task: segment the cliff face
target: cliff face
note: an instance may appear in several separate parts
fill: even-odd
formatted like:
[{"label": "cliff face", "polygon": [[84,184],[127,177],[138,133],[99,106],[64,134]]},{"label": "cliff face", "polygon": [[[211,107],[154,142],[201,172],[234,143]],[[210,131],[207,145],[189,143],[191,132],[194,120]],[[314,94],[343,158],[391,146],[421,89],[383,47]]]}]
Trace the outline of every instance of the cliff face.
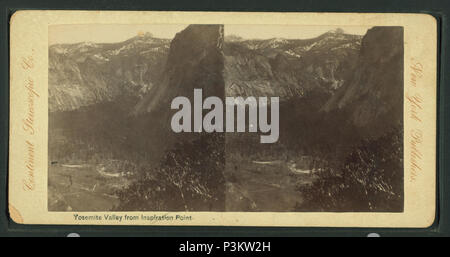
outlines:
[{"label": "cliff face", "polygon": [[170,45],[167,61],[159,81],[132,108],[130,119],[134,122],[131,126],[134,132],[130,139],[132,143],[142,148],[152,158],[156,160],[160,159],[164,153],[164,149],[171,149],[177,143],[195,140],[203,133],[183,133],[177,134],[172,131],[170,123],[172,115],[177,111],[171,109],[171,103],[174,98],[180,96],[186,96],[193,105],[194,89],[202,89],[203,97],[214,96],[223,97],[224,93],[222,48],[223,42],[223,25],[190,25],[182,31],[176,34]]},{"label": "cliff face", "polygon": [[228,37],[224,50],[225,65],[224,76],[227,95],[239,96],[279,96],[282,101],[294,97],[300,97],[312,90],[319,90],[331,94],[351,77],[359,51],[361,37],[359,36],[345,34],[340,31],[330,31],[316,38],[304,40],[292,40],[275,38],[267,40],[241,40],[235,37]]},{"label": "cliff face", "polygon": [[158,80],[167,57],[170,40],[153,38],[150,34],[144,34],[120,43],[106,44],[87,43],[87,42],[74,44],[52,45],[49,49],[49,111],[68,111],[77,109],[81,107],[108,101],[113,101],[119,96],[126,95],[139,98],[149,91]]},{"label": "cliff face", "polygon": [[148,113],[161,107],[170,109],[170,103],[172,99],[178,96],[185,96],[192,100],[193,96],[194,88],[203,89],[203,97],[212,96],[224,97],[224,85],[222,73],[224,65],[222,53],[223,39],[223,25],[190,25],[184,30],[176,34],[170,45],[169,53],[166,65],[160,82],[151,89],[142,100],[136,106],[134,114],[139,114]]},{"label": "cliff face", "polygon": [[329,111],[337,109],[351,109],[350,114],[350,121],[358,127],[373,126],[373,128],[394,126],[402,122],[403,112],[403,75],[403,27],[374,27],[367,32],[362,41],[361,48],[355,72],[353,78],[340,89],[336,93],[323,107],[323,111]]}]

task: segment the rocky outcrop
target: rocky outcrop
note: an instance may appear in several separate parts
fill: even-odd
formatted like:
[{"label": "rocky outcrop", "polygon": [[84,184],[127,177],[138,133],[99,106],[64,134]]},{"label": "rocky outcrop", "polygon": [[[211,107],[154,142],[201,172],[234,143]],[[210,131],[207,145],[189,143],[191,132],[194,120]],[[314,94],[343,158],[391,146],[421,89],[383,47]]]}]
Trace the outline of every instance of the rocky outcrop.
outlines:
[{"label": "rocky outcrop", "polygon": [[348,109],[350,114],[349,120],[355,125],[359,127],[370,127],[374,131],[378,128],[385,128],[399,124],[401,124],[403,115],[403,51],[403,27],[374,27],[367,32],[362,41],[360,52],[353,78],[335,93],[322,109],[327,112],[338,109]]},{"label": "rocky outcrop", "polygon": [[210,96],[224,97],[224,84],[222,75],[224,63],[222,54],[223,40],[223,25],[190,25],[184,30],[176,34],[171,43],[167,62],[160,82],[151,89],[142,100],[137,105],[133,114],[139,114],[148,113],[161,107],[169,110],[172,99],[178,96],[185,96],[192,100],[194,88],[203,89],[203,97]]}]

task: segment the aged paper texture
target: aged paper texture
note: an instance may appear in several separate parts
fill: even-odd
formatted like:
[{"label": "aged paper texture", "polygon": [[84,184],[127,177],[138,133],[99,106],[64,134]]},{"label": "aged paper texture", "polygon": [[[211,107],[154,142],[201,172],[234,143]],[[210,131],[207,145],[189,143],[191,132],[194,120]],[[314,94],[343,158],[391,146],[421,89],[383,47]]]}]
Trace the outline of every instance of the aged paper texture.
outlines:
[{"label": "aged paper texture", "polygon": [[11,18],[10,75],[9,214],[15,222],[23,224],[268,226],[381,227],[428,227],[434,222],[436,205],[436,101],[437,48],[436,19],[425,14],[179,12],[102,11],[18,11]]}]

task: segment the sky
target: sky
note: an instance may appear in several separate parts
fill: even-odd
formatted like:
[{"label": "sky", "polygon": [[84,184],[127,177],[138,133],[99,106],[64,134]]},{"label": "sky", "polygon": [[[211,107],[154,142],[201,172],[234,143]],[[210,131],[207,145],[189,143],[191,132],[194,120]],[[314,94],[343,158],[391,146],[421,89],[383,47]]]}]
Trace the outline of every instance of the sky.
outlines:
[{"label": "sky", "polygon": [[[78,25],[53,25],[49,27],[49,44],[73,43],[84,42],[107,43],[119,42],[124,41],[139,34],[149,32],[155,37],[172,39],[176,33],[189,26],[185,24],[82,24]],[[355,26],[327,26],[271,25],[225,25],[224,30],[225,36],[230,35],[235,35],[247,39],[266,39],[273,38],[302,39],[313,38],[331,30],[339,28],[343,29],[345,33],[360,35],[364,35],[369,27]]]},{"label": "sky", "polygon": [[245,39],[266,39],[275,38],[298,39],[304,39],[313,38],[319,36],[324,33],[339,28],[343,29],[345,33],[359,35],[364,35],[370,27],[352,26],[316,26],[312,25],[310,26],[288,25],[225,25],[224,32],[225,30],[225,35],[234,35],[239,36]]},{"label": "sky", "polygon": [[84,24],[76,25],[55,25],[49,26],[49,45],[65,43],[92,42],[99,43],[112,43],[124,41],[141,33],[149,32],[153,34],[154,37],[161,38],[167,38],[172,39],[176,33],[184,29],[188,25],[184,24],[167,24],[162,25],[148,24]]}]

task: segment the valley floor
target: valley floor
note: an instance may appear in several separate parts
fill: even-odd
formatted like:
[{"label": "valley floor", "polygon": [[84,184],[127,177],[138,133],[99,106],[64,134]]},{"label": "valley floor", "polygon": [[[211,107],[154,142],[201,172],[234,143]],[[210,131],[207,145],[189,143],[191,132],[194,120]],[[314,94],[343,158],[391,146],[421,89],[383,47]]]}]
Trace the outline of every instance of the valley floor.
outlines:
[{"label": "valley floor", "polygon": [[[258,161],[227,162],[225,170],[226,186],[226,196],[225,211],[294,211],[295,207],[302,202],[302,197],[297,187],[312,182],[315,176],[305,172],[296,172],[289,168],[285,162],[279,161]],[[122,174],[105,171],[101,166],[89,164],[51,164],[49,168],[49,192],[48,205],[49,211],[109,211],[119,204],[119,200],[116,194],[117,190],[127,187],[131,183],[131,179]]]},{"label": "valley floor", "polygon": [[97,165],[83,164],[56,164],[49,165],[48,194],[48,205],[49,211],[101,211],[110,210],[118,204],[118,198],[115,194],[118,189],[126,187],[130,181],[125,177],[114,174],[110,174],[103,172]]},{"label": "valley floor", "polygon": [[227,181],[226,188],[226,211],[279,211],[294,211],[296,206],[302,202],[302,196],[296,187],[311,183],[315,176],[311,174],[295,172],[288,168],[285,162],[279,161],[254,161],[250,162],[245,161],[237,163],[235,162],[227,162],[225,176]]}]

